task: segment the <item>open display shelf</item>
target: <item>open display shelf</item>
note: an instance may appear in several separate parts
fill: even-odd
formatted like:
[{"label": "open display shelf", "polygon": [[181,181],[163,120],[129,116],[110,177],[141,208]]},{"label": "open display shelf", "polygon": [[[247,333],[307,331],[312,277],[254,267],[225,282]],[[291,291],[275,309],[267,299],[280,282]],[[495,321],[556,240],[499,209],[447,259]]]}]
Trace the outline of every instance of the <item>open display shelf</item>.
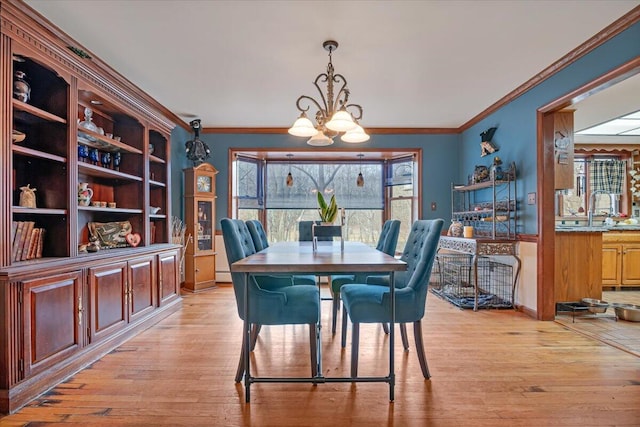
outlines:
[{"label": "open display shelf", "polygon": [[[170,135],[175,123],[165,117],[158,103],[99,60],[87,61],[68,49],[71,38],[54,36],[59,30],[48,26],[47,21],[22,2],[3,2],[0,11],[1,24],[0,57],[3,111],[0,161],[5,178],[0,183],[0,305],[0,342],[7,344],[0,360],[0,414],[13,411],[117,345],[180,307],[179,280],[180,246],[171,243]],[[90,235],[90,224],[109,224],[100,230],[116,230],[120,242],[109,247],[89,245],[95,239],[104,244],[105,234]],[[92,200],[80,196],[79,187],[91,189]],[[90,109],[91,125],[87,128],[85,109]]]}]

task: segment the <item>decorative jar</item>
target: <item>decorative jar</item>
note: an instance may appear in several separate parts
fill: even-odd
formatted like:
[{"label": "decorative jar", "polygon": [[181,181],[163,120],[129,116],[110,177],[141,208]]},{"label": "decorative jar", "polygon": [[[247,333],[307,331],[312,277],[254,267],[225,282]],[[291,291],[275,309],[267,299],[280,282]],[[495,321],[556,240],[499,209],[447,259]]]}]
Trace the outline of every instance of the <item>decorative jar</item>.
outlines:
[{"label": "decorative jar", "polygon": [[13,95],[19,100],[25,103],[29,101],[30,97],[31,87],[26,81],[26,74],[21,71],[15,71],[14,76],[14,90]]},{"label": "decorative jar", "polygon": [[88,187],[88,183],[78,183],[78,206],[89,206],[93,195],[93,190]]}]

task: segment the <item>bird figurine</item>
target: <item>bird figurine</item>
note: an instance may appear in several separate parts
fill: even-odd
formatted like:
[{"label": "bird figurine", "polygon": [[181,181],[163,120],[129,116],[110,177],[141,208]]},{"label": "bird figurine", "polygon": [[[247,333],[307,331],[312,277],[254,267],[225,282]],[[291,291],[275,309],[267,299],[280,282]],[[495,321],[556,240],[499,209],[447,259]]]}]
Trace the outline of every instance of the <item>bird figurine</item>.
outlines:
[{"label": "bird figurine", "polygon": [[491,140],[494,134],[498,127],[491,127],[485,131],[480,134],[481,138],[481,144],[480,142],[481,150],[481,157],[491,154],[499,150],[498,148]]}]

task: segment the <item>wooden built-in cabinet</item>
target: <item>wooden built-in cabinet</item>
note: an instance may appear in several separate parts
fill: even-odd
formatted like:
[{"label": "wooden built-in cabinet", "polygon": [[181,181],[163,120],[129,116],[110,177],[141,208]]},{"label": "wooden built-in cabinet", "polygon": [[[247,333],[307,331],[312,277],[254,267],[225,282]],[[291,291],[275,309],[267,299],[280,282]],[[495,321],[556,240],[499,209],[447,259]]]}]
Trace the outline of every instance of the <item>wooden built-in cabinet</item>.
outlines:
[{"label": "wooden built-in cabinet", "polygon": [[633,287],[640,286],[640,233],[636,232],[619,232],[611,231],[603,234],[602,257],[602,284],[604,288],[617,287]]},{"label": "wooden built-in cabinet", "polygon": [[[0,119],[0,319],[0,413],[11,412],[117,346],[136,333],[174,312],[180,307],[178,272],[179,246],[171,244],[170,135],[175,123],[166,117],[164,108],[94,56],[90,58],[76,53],[84,49],[22,2],[0,0],[0,101],[3,113]],[[83,251],[91,238],[88,225],[92,223],[131,223],[131,232],[140,234],[139,246],[124,243],[115,248],[102,248],[97,252]],[[84,182],[93,192],[92,201],[105,203],[84,205],[79,199],[78,186]],[[35,188],[36,206],[20,206],[21,188]],[[29,96],[23,91],[14,94],[16,71],[29,86]],[[94,126],[86,127],[88,109]]]}]

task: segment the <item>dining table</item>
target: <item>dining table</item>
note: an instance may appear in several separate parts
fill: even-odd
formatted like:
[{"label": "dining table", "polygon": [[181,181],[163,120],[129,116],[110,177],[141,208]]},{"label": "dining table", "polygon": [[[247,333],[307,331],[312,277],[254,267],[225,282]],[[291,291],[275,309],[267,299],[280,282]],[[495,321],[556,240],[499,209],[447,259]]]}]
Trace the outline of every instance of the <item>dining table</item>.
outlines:
[{"label": "dining table", "polygon": [[[313,242],[276,242],[261,251],[235,262],[230,266],[231,272],[243,273],[245,290],[243,304],[246,315],[244,322],[244,348],[250,348],[251,336],[251,325],[249,321],[250,293],[246,290],[251,275],[278,274],[314,274],[320,276],[328,276],[338,274],[390,274],[391,325],[395,324],[395,298],[394,273],[407,270],[406,263],[361,242],[317,241],[315,248]],[[244,352],[244,373],[245,401],[250,403],[250,387],[252,383],[278,383],[287,382],[298,383],[305,382],[317,384],[328,382],[388,382],[390,401],[394,400],[395,375],[394,370],[394,328],[390,327],[389,340],[389,372],[386,376],[330,377],[324,375],[322,367],[321,322],[316,323],[317,375],[308,377],[255,377],[251,375],[249,351]]]}]

